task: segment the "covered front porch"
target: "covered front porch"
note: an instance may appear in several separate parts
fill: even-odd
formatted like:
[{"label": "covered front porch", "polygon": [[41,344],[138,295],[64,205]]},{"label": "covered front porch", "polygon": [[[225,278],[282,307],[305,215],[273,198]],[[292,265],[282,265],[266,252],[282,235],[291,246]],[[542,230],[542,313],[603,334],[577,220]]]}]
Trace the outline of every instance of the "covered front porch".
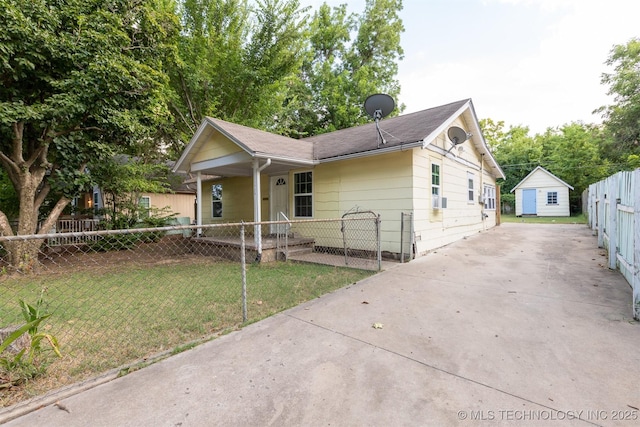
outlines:
[{"label": "covered front porch", "polygon": [[[174,171],[184,171],[195,175],[197,204],[196,211],[196,223],[199,227],[208,222],[237,222],[250,219],[254,224],[253,242],[250,250],[255,251],[257,260],[266,260],[273,256],[271,246],[278,243],[264,236],[274,233],[273,229],[263,231],[260,223],[265,220],[288,220],[289,213],[289,174],[292,169],[311,168],[318,162],[313,160],[313,148],[310,143],[296,140],[243,126],[211,118],[206,118],[174,167]],[[248,185],[241,189],[236,186],[229,186],[224,190],[221,202],[223,207],[221,216],[211,215],[212,221],[205,221],[206,200],[203,193],[203,179],[213,178],[222,182],[236,178],[251,178],[252,182],[251,192],[252,216],[245,207],[247,203],[238,200],[241,193],[244,201],[249,189]],[[270,179],[266,195],[262,179]],[[269,249],[269,254],[263,254],[264,249]],[[202,235],[198,232],[198,237],[209,238]],[[268,212],[269,218],[262,217]]]}]

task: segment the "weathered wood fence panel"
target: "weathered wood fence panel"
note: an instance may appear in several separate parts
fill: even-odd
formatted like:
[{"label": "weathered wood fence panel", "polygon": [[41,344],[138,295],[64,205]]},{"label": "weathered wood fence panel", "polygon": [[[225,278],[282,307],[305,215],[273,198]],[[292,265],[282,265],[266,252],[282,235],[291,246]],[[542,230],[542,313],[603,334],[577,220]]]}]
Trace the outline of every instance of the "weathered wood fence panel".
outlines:
[{"label": "weathered wood fence panel", "polygon": [[618,269],[632,287],[633,293],[632,305],[634,318],[640,321],[640,169],[629,172],[620,172],[605,179],[589,186],[587,199],[588,203],[587,209],[589,226],[598,234],[598,246],[606,249],[608,253],[608,266],[612,269]]}]

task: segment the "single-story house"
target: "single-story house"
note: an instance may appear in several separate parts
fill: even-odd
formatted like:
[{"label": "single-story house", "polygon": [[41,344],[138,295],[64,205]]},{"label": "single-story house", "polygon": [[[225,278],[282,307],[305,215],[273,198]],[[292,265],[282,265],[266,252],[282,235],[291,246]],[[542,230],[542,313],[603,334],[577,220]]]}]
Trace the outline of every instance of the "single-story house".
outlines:
[{"label": "single-story house", "polygon": [[[496,179],[505,177],[483,138],[471,98],[437,107],[380,121],[379,126],[385,137],[381,139],[374,122],[298,140],[209,117],[204,119],[173,168],[174,172],[195,173],[197,178],[197,225],[228,222],[280,220],[278,213],[283,211],[289,219],[333,219],[355,209],[372,211],[380,215],[382,252],[394,254],[401,253],[401,218],[403,213],[412,214],[414,235],[414,257],[464,237],[496,226]],[[462,128],[468,137],[454,145],[447,135],[452,126]],[[262,227],[255,237],[259,251],[261,236],[270,233],[269,227]],[[204,179],[204,175],[219,177],[210,181]]]},{"label": "single-story house", "polygon": [[541,216],[570,216],[569,190],[573,190],[574,188],[541,166],[538,166],[532,171],[511,190],[511,193],[515,192],[516,208],[516,216],[530,215]]}]

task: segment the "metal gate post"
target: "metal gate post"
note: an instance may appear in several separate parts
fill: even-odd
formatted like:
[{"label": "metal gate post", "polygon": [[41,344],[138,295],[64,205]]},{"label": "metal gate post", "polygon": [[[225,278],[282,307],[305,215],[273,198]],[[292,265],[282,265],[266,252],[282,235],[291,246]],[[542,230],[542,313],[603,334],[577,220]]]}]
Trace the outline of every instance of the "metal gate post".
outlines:
[{"label": "metal gate post", "polygon": [[247,309],[247,300],[246,277],[246,272],[245,237],[245,231],[244,220],[241,225],[240,236],[241,234],[241,265],[242,287],[242,306],[243,322],[247,322],[248,318]]},{"label": "metal gate post", "polygon": [[404,263],[404,215],[405,217],[404,212],[401,212],[401,226],[400,247],[400,259],[401,263]]},{"label": "metal gate post", "polygon": [[380,214],[378,214],[375,221],[376,225],[377,243],[377,255],[378,267],[378,271],[381,271],[381,238],[380,225],[381,223]]},{"label": "metal gate post", "polygon": [[413,212],[410,212],[409,216],[410,226],[410,237],[409,256],[409,260],[413,260],[414,258],[415,252],[414,247],[415,249],[415,233],[414,229]]}]

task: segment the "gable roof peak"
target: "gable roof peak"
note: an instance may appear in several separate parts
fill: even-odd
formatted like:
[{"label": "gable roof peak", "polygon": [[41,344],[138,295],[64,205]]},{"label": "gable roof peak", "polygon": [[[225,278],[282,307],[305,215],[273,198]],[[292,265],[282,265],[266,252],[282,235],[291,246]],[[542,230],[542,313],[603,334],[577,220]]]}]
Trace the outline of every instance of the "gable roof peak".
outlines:
[{"label": "gable roof peak", "polygon": [[570,185],[546,169],[539,165],[535,168],[528,174],[517,184],[509,192],[514,192],[518,187],[529,179],[533,175],[538,171],[540,171],[544,173],[550,177],[556,180],[570,189],[574,191],[574,187]]}]

